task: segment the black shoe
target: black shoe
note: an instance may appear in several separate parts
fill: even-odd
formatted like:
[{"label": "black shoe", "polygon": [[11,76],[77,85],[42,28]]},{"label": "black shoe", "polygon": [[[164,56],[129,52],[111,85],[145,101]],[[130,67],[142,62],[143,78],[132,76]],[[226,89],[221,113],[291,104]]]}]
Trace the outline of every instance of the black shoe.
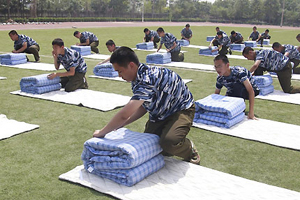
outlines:
[{"label": "black shoe", "polygon": [[192,153],[191,160],[190,158],[190,163],[191,163],[199,165],[200,163],[200,159],[201,161],[200,155],[199,155],[197,150],[192,141],[191,140]]},{"label": "black shoe", "polygon": [[230,55],[232,55],[232,52],[230,48],[229,47],[229,51],[228,49]]}]

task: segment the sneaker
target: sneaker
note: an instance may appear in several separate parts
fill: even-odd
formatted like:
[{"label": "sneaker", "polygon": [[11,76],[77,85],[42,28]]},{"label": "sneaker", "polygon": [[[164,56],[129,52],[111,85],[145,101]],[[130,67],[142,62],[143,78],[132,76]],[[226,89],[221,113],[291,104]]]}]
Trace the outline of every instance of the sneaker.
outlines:
[{"label": "sneaker", "polygon": [[200,163],[200,159],[201,161],[200,155],[199,155],[197,150],[192,141],[190,141],[191,143],[192,151],[191,160],[190,158],[190,163],[196,164],[199,165]]},{"label": "sneaker", "polygon": [[230,48],[229,49],[229,54],[232,55],[232,52]]}]

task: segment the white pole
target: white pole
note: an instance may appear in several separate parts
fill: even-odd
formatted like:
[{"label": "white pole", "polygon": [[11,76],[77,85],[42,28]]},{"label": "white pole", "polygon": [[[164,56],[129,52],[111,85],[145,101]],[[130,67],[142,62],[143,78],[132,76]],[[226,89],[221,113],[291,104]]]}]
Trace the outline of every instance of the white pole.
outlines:
[{"label": "white pole", "polygon": [[144,0],[143,0],[142,11],[142,22],[144,22]]},{"label": "white pole", "polygon": [[283,6],[282,11],[281,20],[280,27],[282,27],[283,23],[284,12],[285,4],[285,0],[283,0]]}]

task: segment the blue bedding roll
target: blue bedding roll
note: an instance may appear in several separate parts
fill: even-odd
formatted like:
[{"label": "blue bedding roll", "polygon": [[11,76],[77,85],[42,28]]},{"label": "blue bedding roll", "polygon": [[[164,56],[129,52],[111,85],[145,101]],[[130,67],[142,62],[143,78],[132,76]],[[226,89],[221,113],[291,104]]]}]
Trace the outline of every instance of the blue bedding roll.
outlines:
[{"label": "blue bedding roll", "polygon": [[181,39],[183,40],[178,40],[178,42],[179,42],[181,46],[188,46],[190,44],[188,40]]},{"label": "blue bedding roll", "polygon": [[27,62],[27,58],[25,53],[10,53],[8,54],[4,54],[0,55],[0,60],[1,64],[6,65],[11,65],[22,64]]},{"label": "blue bedding roll", "polygon": [[272,85],[270,85],[265,87],[259,88],[260,92],[259,95],[261,95],[265,96],[266,95],[274,92],[274,86]]},{"label": "blue bedding roll", "polygon": [[89,46],[83,46],[71,45],[71,49],[78,51],[82,56],[89,55],[91,54],[91,47]]},{"label": "blue bedding roll", "polygon": [[198,117],[197,119],[195,115],[195,117],[194,122],[201,123],[209,125],[212,125],[225,128],[229,128],[240,122],[244,119],[245,116],[244,111],[236,116],[230,119],[229,118],[215,117],[217,116],[202,114],[196,116]]},{"label": "blue bedding roll", "polygon": [[146,57],[146,62],[152,64],[161,64],[170,63],[171,61],[171,53],[151,53],[153,54],[148,54]]},{"label": "blue bedding roll", "polygon": [[209,47],[200,49],[199,52],[200,55],[217,55],[218,53],[218,51],[214,51],[214,52],[211,51],[218,48],[214,46],[213,47]]},{"label": "blue bedding roll", "polygon": [[40,75],[33,76],[27,77],[23,77],[20,82],[20,87],[22,92],[30,93],[35,94],[42,94],[44,93],[53,91],[58,90],[61,88],[60,79],[61,78],[57,77],[51,80],[47,78],[48,74],[42,74]]},{"label": "blue bedding roll", "polygon": [[142,42],[144,43],[140,43],[136,44],[136,48],[138,49],[149,50],[154,49],[154,45],[153,42]]},{"label": "blue bedding roll", "polygon": [[6,65],[16,65],[20,64],[27,63],[27,58],[20,60],[12,60],[3,58],[2,60],[1,58],[1,64]]},{"label": "blue bedding roll", "polygon": [[95,66],[93,70],[93,72],[96,76],[113,77],[117,77],[119,76],[117,71],[115,71],[111,63],[103,63],[105,64],[97,65]]},{"label": "blue bedding roll", "polygon": [[263,75],[259,76],[252,76],[252,77],[255,81],[255,83],[259,88],[260,89],[264,87],[266,87],[272,84],[273,82],[273,80],[271,76],[269,75]]},{"label": "blue bedding roll", "polygon": [[81,158],[87,170],[90,165],[96,170],[111,169],[127,169],[135,167],[141,164],[155,156],[159,154],[162,150],[159,144],[159,136],[153,134],[133,132],[125,128],[122,128],[115,131],[110,132],[103,138],[92,138],[88,140],[84,143],[84,149],[81,156]]},{"label": "blue bedding roll", "polygon": [[34,94],[41,94],[53,91],[60,90],[61,88],[61,84],[59,83],[54,84],[48,85],[36,87],[35,86],[29,87],[25,87],[21,88],[21,91],[24,92]]}]

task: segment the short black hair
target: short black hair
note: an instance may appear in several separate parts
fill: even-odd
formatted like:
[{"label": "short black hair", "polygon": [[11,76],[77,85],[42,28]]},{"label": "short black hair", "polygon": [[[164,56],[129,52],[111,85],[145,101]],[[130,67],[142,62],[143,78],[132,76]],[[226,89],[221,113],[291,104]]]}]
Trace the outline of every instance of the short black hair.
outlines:
[{"label": "short black hair", "polygon": [[12,30],[7,34],[10,35],[18,35],[17,31],[16,30]]},{"label": "short black hair", "polygon": [[64,46],[64,42],[61,38],[57,38],[52,41],[52,45],[56,45],[61,47]]},{"label": "short black hair", "polygon": [[223,35],[223,32],[222,31],[218,31],[217,34],[218,35]]},{"label": "short black hair", "polygon": [[255,25],[253,28],[257,29],[257,27]]},{"label": "short black hair", "polygon": [[147,28],[145,28],[144,30],[144,34],[145,33],[150,30]]},{"label": "short black hair", "polygon": [[115,45],[114,41],[110,39],[110,41],[109,39],[106,43],[106,45],[108,45],[110,46]]},{"label": "short black hair", "polygon": [[274,48],[278,48],[282,45],[278,42],[274,42],[272,46],[273,50]]},{"label": "short black hair", "polygon": [[134,64],[139,65],[139,60],[137,56],[134,51],[130,48],[125,46],[123,46],[114,51],[110,58],[110,62],[113,64],[116,63],[120,66],[127,68],[128,64],[131,62],[136,63]]},{"label": "short black hair", "polygon": [[75,36],[79,33],[81,32],[77,31],[76,31],[72,34]]},{"label": "short black hair", "polygon": [[157,32],[164,32],[164,29],[161,27],[160,26],[157,30]]},{"label": "short black hair", "polygon": [[300,34],[299,33],[296,37],[296,38],[300,38]]},{"label": "short black hair", "polygon": [[242,54],[242,55],[246,55],[249,54],[250,51],[254,51],[254,49],[248,46],[244,48]]},{"label": "short black hair", "polygon": [[218,60],[222,60],[224,64],[230,63],[229,62],[229,60],[227,56],[222,54],[217,55],[214,59],[214,62]]},{"label": "short black hair", "polygon": [[186,24],[185,28],[186,27],[190,27],[190,24]]},{"label": "short black hair", "polygon": [[231,35],[235,34],[236,33],[233,29],[233,31],[231,31]]},{"label": "short black hair", "polygon": [[269,32],[269,29],[264,30],[267,32]]},{"label": "short black hair", "polygon": [[218,27],[216,27],[216,29],[221,29]]}]

